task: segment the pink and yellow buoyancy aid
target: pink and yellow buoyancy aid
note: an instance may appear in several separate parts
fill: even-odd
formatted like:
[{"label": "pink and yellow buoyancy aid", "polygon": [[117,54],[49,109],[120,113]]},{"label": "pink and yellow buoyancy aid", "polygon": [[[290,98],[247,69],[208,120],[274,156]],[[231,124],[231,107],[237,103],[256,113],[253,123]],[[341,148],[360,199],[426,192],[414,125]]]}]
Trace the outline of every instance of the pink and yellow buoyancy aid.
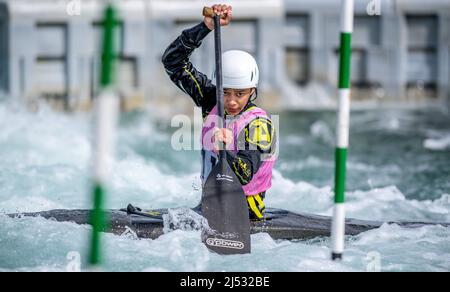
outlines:
[{"label": "pink and yellow buoyancy aid", "polygon": [[[217,112],[217,107],[214,107],[205,120],[203,124],[202,135],[202,160],[202,173],[201,178],[204,185],[213,167],[218,161],[218,155],[213,151],[214,141],[214,129],[216,126],[218,118]],[[259,169],[248,184],[242,186],[245,194],[249,196],[255,195],[267,191],[271,186],[272,174],[272,170],[276,160],[274,156],[270,156],[265,158]],[[236,154],[239,151],[238,146],[238,135],[250,122],[256,118],[264,118],[268,119],[267,113],[263,110],[257,107],[252,107],[244,112],[236,118],[234,118],[231,122],[227,120],[228,124],[226,126],[233,134],[234,145],[227,145],[226,149]]]}]

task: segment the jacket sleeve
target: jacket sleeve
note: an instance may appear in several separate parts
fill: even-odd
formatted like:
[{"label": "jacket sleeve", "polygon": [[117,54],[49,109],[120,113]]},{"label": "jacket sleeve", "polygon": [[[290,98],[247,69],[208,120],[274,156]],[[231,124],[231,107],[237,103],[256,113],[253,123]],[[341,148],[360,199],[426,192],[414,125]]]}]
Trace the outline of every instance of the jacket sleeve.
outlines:
[{"label": "jacket sleeve", "polygon": [[180,36],[176,40],[171,43],[164,53],[162,58],[162,62],[166,71],[170,78],[181,90],[189,95],[197,106],[202,107],[203,114],[204,116],[209,113],[216,103],[216,88],[211,82],[206,75],[198,71],[192,64],[189,59],[194,50],[200,46],[203,39],[207,36],[210,31],[208,27],[202,22],[201,23],[189,29],[184,30]]},{"label": "jacket sleeve", "polygon": [[274,154],[277,146],[275,130],[270,119],[262,118],[257,118],[249,123],[239,135],[238,140],[238,150],[237,155],[230,151],[227,151],[227,160],[240,181],[242,185],[247,185],[258,171],[264,161],[263,159],[265,155]]}]

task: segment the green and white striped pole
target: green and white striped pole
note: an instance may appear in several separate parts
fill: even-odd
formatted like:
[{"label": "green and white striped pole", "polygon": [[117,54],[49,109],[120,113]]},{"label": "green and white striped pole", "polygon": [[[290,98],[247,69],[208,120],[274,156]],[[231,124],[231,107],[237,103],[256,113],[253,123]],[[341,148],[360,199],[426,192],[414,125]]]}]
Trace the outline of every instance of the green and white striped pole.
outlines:
[{"label": "green and white striped pole", "polygon": [[354,0],[342,0],[341,5],[341,23],[340,46],[339,81],[339,93],[337,123],[337,132],[335,178],[335,203],[333,215],[333,219],[331,228],[332,244],[332,260],[342,259],[342,255],[344,250],[345,222],[345,206],[344,208],[345,194],[346,166],[347,151],[349,143],[350,100],[350,75],[351,53],[351,42],[353,27],[353,20]]},{"label": "green and white striped pole", "polygon": [[94,106],[94,131],[93,176],[93,198],[94,204],[91,216],[91,223],[93,227],[93,231],[90,244],[89,263],[91,267],[98,267],[101,263],[101,233],[107,227],[105,215],[103,209],[106,186],[109,180],[111,165],[113,160],[115,145],[115,129],[117,121],[119,100],[114,87],[116,54],[115,43],[115,27],[117,23],[116,16],[117,13],[112,4],[108,4],[105,10],[103,26],[103,38],[101,58],[100,95],[96,98]]}]

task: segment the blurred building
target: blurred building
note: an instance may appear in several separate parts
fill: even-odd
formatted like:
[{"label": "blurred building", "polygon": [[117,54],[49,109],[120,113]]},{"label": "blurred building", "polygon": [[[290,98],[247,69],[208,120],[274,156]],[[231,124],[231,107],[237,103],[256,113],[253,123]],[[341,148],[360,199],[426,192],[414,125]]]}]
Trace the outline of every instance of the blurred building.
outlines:
[{"label": "blurred building", "polygon": [[[46,99],[57,107],[68,109],[88,109],[97,91],[99,68],[98,48],[100,40],[103,0],[0,0],[0,90],[15,98],[30,102],[37,99]],[[298,109],[335,106],[338,63],[340,0],[235,0],[226,2],[234,7],[234,22],[223,30],[223,49],[243,49],[255,55],[260,65],[262,103],[273,108]],[[446,0],[356,0],[352,63],[352,93],[354,104],[369,105],[387,103],[443,102],[450,99],[450,2]],[[121,15],[118,33],[119,61],[119,85],[124,109],[138,108],[147,105],[156,106],[160,109],[183,110],[188,101],[168,79],[161,64],[161,57],[165,49],[183,30],[200,22],[202,6],[214,4],[218,1],[184,0],[117,0]],[[193,55],[192,60],[198,69],[209,75],[214,66],[214,44],[212,33]]]}]

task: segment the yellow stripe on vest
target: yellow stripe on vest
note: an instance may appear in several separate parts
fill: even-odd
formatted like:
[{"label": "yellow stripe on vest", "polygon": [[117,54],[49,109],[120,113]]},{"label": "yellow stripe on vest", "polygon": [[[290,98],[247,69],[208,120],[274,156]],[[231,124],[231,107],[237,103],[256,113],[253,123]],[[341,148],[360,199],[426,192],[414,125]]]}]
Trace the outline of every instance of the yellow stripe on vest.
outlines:
[{"label": "yellow stripe on vest", "polygon": [[249,196],[248,195],[247,200],[249,204],[250,208],[253,212],[258,218],[258,219],[262,219],[263,217],[263,216],[256,205],[253,196]]},{"label": "yellow stripe on vest", "polygon": [[265,205],[259,194],[257,195],[254,196],[254,197],[258,203],[261,210],[264,210],[265,209]]}]

